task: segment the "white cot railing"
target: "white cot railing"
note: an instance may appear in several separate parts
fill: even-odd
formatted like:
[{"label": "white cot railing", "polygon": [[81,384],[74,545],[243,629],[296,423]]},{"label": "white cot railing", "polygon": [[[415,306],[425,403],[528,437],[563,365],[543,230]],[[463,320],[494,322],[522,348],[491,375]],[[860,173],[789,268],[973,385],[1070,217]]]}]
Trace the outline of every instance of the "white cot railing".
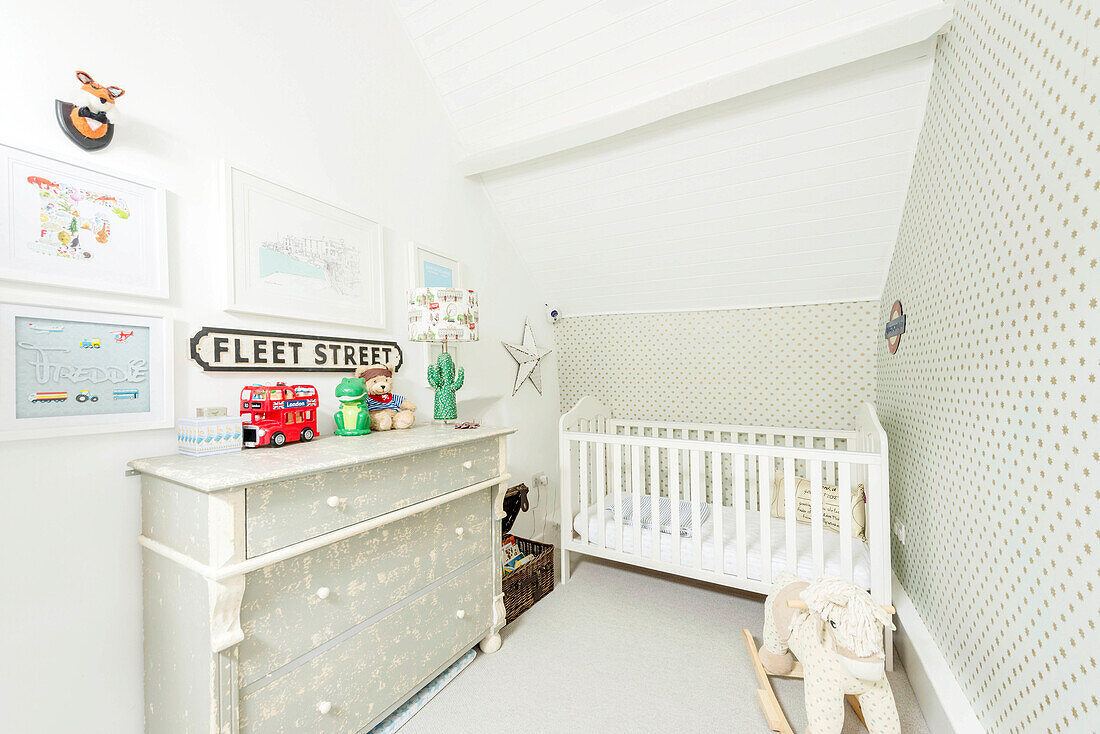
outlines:
[{"label": "white cot railing", "polygon": [[[814,576],[825,575],[826,535],[823,486],[835,487],[841,509],[833,543],[839,546],[840,576],[854,580],[852,527],[849,497],[852,487],[864,483],[871,594],[881,603],[889,602],[888,506],[885,488],[885,454],[872,425],[852,431],[716,425],[613,419],[608,408],[588,397],[562,418],[560,437],[562,490],[562,549],[631,562],[649,568],[766,593],[773,580],[771,490],[776,472],[783,472],[781,491],[784,569],[798,575],[798,558],[808,550],[798,546],[796,476],[810,479],[810,554]],[[642,499],[648,497],[655,514],[661,497],[668,497],[672,530],[684,526],[691,541],[665,538],[671,558],[663,560],[660,522],[652,522],[647,529],[626,517],[640,518]],[[726,514],[721,508],[732,508],[735,563],[726,564]],[[710,503],[710,532],[705,535],[699,507],[701,503]],[[587,520],[594,507],[597,520],[579,522],[575,533],[572,520],[579,515]],[[758,559],[755,570],[749,564],[750,539]],[[704,562],[704,536],[710,538],[710,562]],[[686,501],[690,514],[681,518],[681,501]],[[562,577],[567,579],[568,563],[564,560]],[[615,500],[625,495],[625,508]],[[614,522],[604,522],[609,512]]]}]

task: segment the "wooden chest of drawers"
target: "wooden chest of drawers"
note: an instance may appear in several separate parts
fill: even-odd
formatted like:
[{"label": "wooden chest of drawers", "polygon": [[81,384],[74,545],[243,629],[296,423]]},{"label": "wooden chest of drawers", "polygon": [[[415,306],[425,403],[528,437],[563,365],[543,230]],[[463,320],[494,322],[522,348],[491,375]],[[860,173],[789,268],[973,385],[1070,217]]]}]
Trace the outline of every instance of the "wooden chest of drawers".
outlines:
[{"label": "wooden chest of drawers", "polygon": [[356,438],[331,437],[288,447],[201,458],[173,456],[133,461],[130,465],[142,474],[146,728],[147,732],[242,734],[281,732],[359,732],[382,719],[478,641],[487,653],[499,648],[504,612],[500,586],[500,519],[506,482],[505,438],[512,429],[455,430],[448,427],[425,426]]}]

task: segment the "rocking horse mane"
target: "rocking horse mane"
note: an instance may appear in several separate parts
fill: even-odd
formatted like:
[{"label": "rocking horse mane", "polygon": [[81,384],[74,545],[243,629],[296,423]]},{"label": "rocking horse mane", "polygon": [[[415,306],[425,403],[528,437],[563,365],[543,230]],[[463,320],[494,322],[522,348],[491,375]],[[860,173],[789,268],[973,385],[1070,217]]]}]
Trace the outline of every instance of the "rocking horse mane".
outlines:
[{"label": "rocking horse mane", "polygon": [[804,589],[800,595],[810,611],[797,613],[791,621],[792,629],[807,620],[811,614],[827,622],[835,622],[835,627],[831,631],[837,645],[850,651],[860,657],[884,656],[882,630],[883,624],[895,629],[891,617],[872,598],[868,592],[841,579],[833,578],[820,578]]}]

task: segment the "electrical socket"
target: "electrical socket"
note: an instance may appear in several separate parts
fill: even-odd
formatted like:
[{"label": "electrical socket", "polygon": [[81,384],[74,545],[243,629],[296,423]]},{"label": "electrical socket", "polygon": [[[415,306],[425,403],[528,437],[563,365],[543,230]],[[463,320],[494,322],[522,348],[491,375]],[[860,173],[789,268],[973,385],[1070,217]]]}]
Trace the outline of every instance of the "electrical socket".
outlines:
[{"label": "electrical socket", "polygon": [[539,473],[533,476],[533,481],[536,486],[547,486],[549,481],[547,473]]},{"label": "electrical socket", "polygon": [[906,544],[905,526],[903,522],[899,521],[894,523],[894,533],[902,545]]}]

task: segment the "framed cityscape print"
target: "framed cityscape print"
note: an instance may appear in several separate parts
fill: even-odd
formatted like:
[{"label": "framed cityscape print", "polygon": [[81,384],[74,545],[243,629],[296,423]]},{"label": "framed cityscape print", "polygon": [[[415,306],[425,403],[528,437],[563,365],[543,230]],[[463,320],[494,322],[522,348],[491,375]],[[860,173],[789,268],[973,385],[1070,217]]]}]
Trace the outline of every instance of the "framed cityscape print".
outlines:
[{"label": "framed cityscape print", "polygon": [[227,197],[230,249],[230,310],[304,320],[384,328],[383,231],[379,223],[225,164],[224,185]]},{"label": "framed cityscape print", "polygon": [[127,177],[114,175],[0,144],[0,279],[156,298],[168,298],[167,249],[164,189]]},{"label": "framed cityscape print", "polygon": [[172,361],[169,346],[169,324],[161,317],[0,304],[0,440],[165,428],[173,426],[173,407],[171,385]]}]

